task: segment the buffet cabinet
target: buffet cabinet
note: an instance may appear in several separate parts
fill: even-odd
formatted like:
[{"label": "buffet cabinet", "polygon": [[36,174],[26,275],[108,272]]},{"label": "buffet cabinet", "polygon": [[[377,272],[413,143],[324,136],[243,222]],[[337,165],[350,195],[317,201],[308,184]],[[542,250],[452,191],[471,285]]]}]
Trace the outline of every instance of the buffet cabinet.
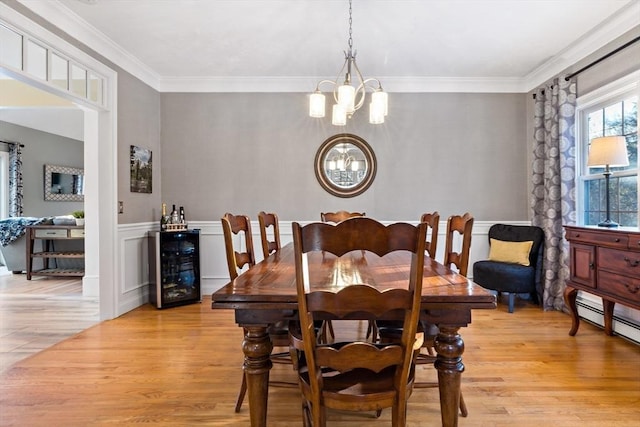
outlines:
[{"label": "buffet cabinet", "polygon": [[201,301],[199,229],[192,230],[151,232],[149,240],[149,302],[157,308],[167,308]]},{"label": "buffet cabinet", "polygon": [[613,335],[613,311],[616,303],[631,307],[640,310],[640,231],[636,228],[614,228],[610,229],[585,226],[565,226],[566,238],[570,244],[570,278],[564,293],[565,302],[571,311],[572,321],[572,326],[569,334],[573,336],[578,332],[579,320],[576,304],[576,299],[578,290],[590,293],[601,297],[603,302],[604,320],[604,330],[607,335]]},{"label": "buffet cabinet", "polygon": [[[26,275],[28,281],[34,276],[84,277],[84,243],[85,231],[83,226],[44,225],[26,227]],[[41,241],[43,250],[36,250],[36,241]],[[42,268],[35,267],[35,260],[41,260]],[[75,240],[78,244],[68,244]],[[75,264],[69,261],[76,260]]]}]

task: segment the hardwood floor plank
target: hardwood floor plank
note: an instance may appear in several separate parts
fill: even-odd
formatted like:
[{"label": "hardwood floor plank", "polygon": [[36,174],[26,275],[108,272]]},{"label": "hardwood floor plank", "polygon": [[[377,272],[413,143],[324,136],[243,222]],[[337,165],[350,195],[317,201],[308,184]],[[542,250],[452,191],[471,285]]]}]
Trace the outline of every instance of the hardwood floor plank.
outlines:
[{"label": "hardwood floor plank", "polygon": [[[51,425],[80,426],[147,424],[169,426],[249,426],[247,403],[239,414],[234,413],[234,405],[241,378],[241,351],[242,331],[234,322],[233,311],[211,310],[208,296],[202,303],[162,310],[144,306],[113,320],[100,323],[12,366],[0,376],[0,425],[40,425],[44,419]],[[568,336],[570,318],[561,312],[543,312],[536,306],[521,305],[510,315],[501,304],[498,309],[473,312],[473,324],[460,330],[465,343],[463,389],[469,412],[469,418],[460,418],[459,426],[503,426],[618,427],[637,426],[640,389],[640,372],[637,368],[640,347],[619,337],[608,337],[597,327],[584,322],[576,338]],[[269,393],[269,426],[301,426],[300,398],[296,389],[270,388]],[[438,389],[416,389],[409,400],[409,426],[440,426]],[[384,411],[379,420],[371,414],[331,412],[328,418],[332,426],[390,425],[390,411]],[[295,379],[288,365],[275,365],[271,379]],[[340,328],[340,334],[363,334],[366,329],[357,322]],[[431,367],[421,366],[418,375],[426,379],[437,376]]]}]

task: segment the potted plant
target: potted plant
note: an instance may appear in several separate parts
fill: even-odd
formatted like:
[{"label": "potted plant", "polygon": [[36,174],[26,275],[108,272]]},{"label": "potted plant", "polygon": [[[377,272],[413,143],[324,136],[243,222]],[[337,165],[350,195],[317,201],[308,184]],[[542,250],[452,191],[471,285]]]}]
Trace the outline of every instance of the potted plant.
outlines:
[{"label": "potted plant", "polygon": [[77,227],[78,226],[84,226],[85,221],[84,216],[84,212],[83,210],[73,211],[72,215],[75,219]]}]

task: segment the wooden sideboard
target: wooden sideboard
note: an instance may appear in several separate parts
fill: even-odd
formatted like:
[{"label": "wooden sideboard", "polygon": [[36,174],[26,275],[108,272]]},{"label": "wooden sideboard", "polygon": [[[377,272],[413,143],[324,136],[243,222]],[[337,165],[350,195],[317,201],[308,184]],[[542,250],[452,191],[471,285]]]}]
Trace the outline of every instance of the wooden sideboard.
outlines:
[{"label": "wooden sideboard", "polygon": [[[85,231],[83,226],[74,226],[38,225],[27,227],[26,236],[26,272],[27,280],[31,280],[33,275],[52,276],[80,277],[84,276],[84,268],[60,268],[57,264],[57,259],[68,259],[73,258],[77,259],[84,258],[84,250],[56,250],[53,242],[67,240],[84,240]],[[43,269],[33,271],[33,260],[37,258],[43,259]],[[43,251],[34,251],[34,241],[38,239],[43,241]],[[50,263],[55,263],[55,266],[51,266]]]},{"label": "wooden sideboard", "polygon": [[570,243],[570,278],[564,293],[564,301],[571,311],[572,319],[572,325],[569,335],[574,336],[577,332],[579,325],[579,319],[576,304],[577,291],[581,290],[601,297],[603,302],[604,316],[604,330],[607,335],[613,335],[613,327],[612,322],[615,303],[635,308],[640,310],[640,230],[636,228],[608,228],[584,226],[565,226],[566,238]]}]

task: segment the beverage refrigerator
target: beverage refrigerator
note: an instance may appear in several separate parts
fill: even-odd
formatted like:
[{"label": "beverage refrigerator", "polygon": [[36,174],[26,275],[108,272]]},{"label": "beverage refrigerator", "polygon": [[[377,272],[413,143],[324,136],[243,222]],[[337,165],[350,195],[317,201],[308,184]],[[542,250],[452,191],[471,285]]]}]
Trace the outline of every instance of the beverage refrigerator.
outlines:
[{"label": "beverage refrigerator", "polygon": [[200,268],[200,252],[199,243],[200,229],[192,230],[151,232],[149,238],[149,300],[151,304],[160,309],[193,303],[201,301]]}]

